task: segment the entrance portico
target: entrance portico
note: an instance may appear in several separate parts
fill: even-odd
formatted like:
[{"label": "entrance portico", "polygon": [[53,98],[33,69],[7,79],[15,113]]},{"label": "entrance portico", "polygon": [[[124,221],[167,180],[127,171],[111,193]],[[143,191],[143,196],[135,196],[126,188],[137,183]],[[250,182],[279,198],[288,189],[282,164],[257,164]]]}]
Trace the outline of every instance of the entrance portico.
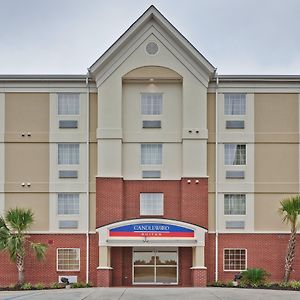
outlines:
[{"label": "entrance portico", "polygon": [[[122,264],[125,265],[126,269],[130,269],[131,276],[125,276],[124,278],[131,277],[131,280],[126,280],[126,285],[179,285],[181,281],[181,274],[190,275],[190,284],[194,286],[206,286],[206,269],[204,259],[205,235],[207,230],[199,226],[192,224],[175,220],[165,219],[143,218],[145,219],[133,219],[114,223],[103,226],[97,229],[99,236],[99,264],[97,271],[98,286],[108,286],[117,285],[113,281],[113,272],[118,272],[112,267],[116,263],[112,255],[113,248],[118,248],[127,254],[122,256]],[[182,255],[185,249],[190,249],[191,255]]]}]

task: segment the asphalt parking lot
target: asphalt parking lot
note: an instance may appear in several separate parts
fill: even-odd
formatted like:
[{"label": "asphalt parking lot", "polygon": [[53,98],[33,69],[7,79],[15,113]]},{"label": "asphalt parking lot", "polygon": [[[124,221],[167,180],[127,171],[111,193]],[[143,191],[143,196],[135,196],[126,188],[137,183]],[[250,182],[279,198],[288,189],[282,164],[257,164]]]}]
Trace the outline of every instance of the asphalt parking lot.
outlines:
[{"label": "asphalt parking lot", "polygon": [[213,288],[91,288],[87,289],[72,289],[56,290],[34,291],[0,292],[0,300],[22,300],[26,299],[57,300],[126,300],[135,300],[140,299],[144,300],[155,299],[159,300],[172,299],[197,300],[201,299],[214,300],[267,300],[289,300],[300,299],[300,293],[291,291],[281,291],[245,289]]}]

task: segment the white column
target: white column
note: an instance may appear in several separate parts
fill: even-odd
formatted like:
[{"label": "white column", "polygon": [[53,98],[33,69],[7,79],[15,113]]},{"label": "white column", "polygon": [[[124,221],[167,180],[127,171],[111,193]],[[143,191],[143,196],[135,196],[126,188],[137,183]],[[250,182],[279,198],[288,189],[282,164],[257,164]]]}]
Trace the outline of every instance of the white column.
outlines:
[{"label": "white column", "polygon": [[99,264],[98,269],[111,269],[111,260],[110,249],[112,248],[105,246],[99,246]]},{"label": "white column", "polygon": [[192,268],[203,268],[205,267],[204,250],[204,246],[197,246],[192,248],[193,250],[193,264]]}]

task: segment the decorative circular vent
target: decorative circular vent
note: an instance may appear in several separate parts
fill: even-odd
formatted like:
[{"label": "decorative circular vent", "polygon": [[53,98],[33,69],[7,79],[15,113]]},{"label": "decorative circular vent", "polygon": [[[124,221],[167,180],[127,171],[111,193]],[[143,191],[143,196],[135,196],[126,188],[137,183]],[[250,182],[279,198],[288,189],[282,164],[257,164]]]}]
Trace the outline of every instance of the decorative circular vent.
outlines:
[{"label": "decorative circular vent", "polygon": [[158,45],[154,42],[149,42],[146,46],[146,51],[149,55],[153,55],[157,54],[158,50]]}]

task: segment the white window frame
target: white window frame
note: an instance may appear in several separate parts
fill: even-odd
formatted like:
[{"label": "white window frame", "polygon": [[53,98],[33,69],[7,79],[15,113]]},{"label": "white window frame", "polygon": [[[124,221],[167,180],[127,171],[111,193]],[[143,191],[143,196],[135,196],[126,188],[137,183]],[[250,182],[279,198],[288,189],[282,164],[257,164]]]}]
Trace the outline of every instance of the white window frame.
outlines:
[{"label": "white window frame", "polygon": [[[246,94],[244,93],[224,93],[224,115],[227,116],[245,116],[247,112],[247,110],[246,103],[247,105]],[[241,101],[239,105],[240,106],[239,113],[231,113],[226,111],[227,106],[229,106],[225,103],[228,101],[230,102],[230,106],[232,106],[232,101],[237,101],[237,100]],[[234,99],[234,97],[240,96],[240,99]],[[240,108],[243,107],[243,110]]]},{"label": "white window frame", "polygon": [[[151,165],[162,165],[163,159],[163,144],[161,143],[143,143],[141,144],[140,145],[140,163],[142,166]],[[158,163],[151,163],[153,162],[148,163],[144,163],[143,160],[145,160],[149,161],[150,160],[149,158],[145,159],[145,158],[143,159],[143,146],[146,146],[144,145],[149,146],[159,146],[161,153],[158,155],[160,155],[159,159],[160,158]],[[145,153],[144,153],[145,156],[149,154]],[[151,155],[153,155],[152,153]]]},{"label": "white window frame", "polygon": [[[227,166],[246,166],[247,164],[247,144],[245,143],[225,143],[224,146],[224,165]],[[245,146],[245,164],[228,164],[226,161],[226,145],[232,145],[241,146]]]},{"label": "white window frame", "polygon": [[[79,116],[80,114],[80,93],[72,93],[62,92],[57,94],[57,115],[60,116]],[[76,96],[75,101],[78,102],[78,109],[78,113],[60,113],[60,105],[59,103],[61,99],[60,100],[60,96],[67,96],[65,95],[71,96],[69,95]],[[77,109],[77,108],[74,110],[75,112]],[[75,104],[76,106],[77,104],[77,103]]]},{"label": "white window frame", "polygon": [[[57,146],[57,164],[60,166],[64,166],[62,165],[69,166],[78,166],[80,163],[80,143],[58,143]],[[78,145],[78,164],[77,162],[75,163],[60,163],[59,160],[59,151],[60,151],[59,149],[60,145]],[[70,160],[70,158],[67,159]]]},{"label": "white window frame", "polygon": [[[79,216],[80,212],[80,193],[66,192],[58,192],[57,195],[57,208],[56,213],[57,211],[57,216]],[[59,213],[59,195],[67,195],[65,194],[70,195],[78,195],[78,213],[74,213],[70,214],[72,213],[65,214]],[[66,200],[65,198],[64,200]],[[67,200],[69,200],[68,198]],[[76,200],[77,202],[77,199]]]},{"label": "white window frame", "polygon": [[[161,116],[163,112],[163,93],[157,92],[142,92],[140,98],[140,109],[141,115],[146,116]],[[154,98],[150,99],[151,102],[150,107],[151,107],[150,112],[148,112],[144,110],[145,103],[142,102],[145,101],[143,97],[146,97],[149,96],[147,97],[156,96],[160,97],[159,102],[160,100],[159,107],[159,111],[158,113],[154,113],[154,102],[153,104]]]},{"label": "white window frame", "polygon": [[[247,252],[247,248],[224,248],[223,251],[223,271],[226,272],[239,272],[247,270],[247,263],[248,259]],[[225,267],[225,250],[245,250],[245,269],[239,270],[240,269],[230,270],[226,270]]]},{"label": "white window frame", "polygon": [[[223,199],[224,203],[223,201],[224,211],[224,216],[246,216],[247,214],[247,195],[244,193],[226,193],[222,196],[224,196]],[[225,197],[226,195],[233,196],[239,196],[244,195],[245,197],[245,214],[226,214],[225,211]]]},{"label": "white window frame", "polygon": [[[69,272],[76,272],[80,271],[80,248],[57,248],[56,251],[56,268],[57,272],[61,272],[60,271],[64,272],[68,271]],[[78,251],[79,263],[78,261],[79,268],[77,269],[71,269],[73,270],[65,269],[59,269],[58,266],[58,254],[59,250],[74,250]]]},{"label": "white window frame", "polygon": [[[164,214],[164,193],[158,192],[141,192],[140,195],[140,216],[163,216]],[[150,201],[152,202],[151,205],[152,207],[156,206],[153,204],[154,200],[156,203],[154,204],[157,204],[158,200],[160,202],[159,204],[161,207],[161,213],[153,213],[155,212],[149,213],[142,213],[142,201],[146,201],[144,202]],[[151,196],[155,195],[159,195],[161,197],[158,199],[143,199],[144,194],[145,195],[151,195]],[[147,206],[146,204],[145,206]],[[146,210],[145,208],[144,210]],[[157,208],[156,210],[158,210]]]}]

